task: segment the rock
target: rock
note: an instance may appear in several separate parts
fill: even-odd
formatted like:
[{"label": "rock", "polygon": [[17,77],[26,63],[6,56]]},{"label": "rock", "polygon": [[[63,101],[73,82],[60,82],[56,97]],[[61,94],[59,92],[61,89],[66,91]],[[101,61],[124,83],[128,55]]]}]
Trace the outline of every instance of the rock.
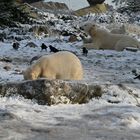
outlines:
[{"label": "rock", "polygon": [[15,72],[21,73],[21,70],[19,69],[15,69]]},{"label": "rock", "polygon": [[71,35],[69,38],[69,42],[73,42],[78,41],[77,36],[75,35]]},{"label": "rock", "polygon": [[91,6],[94,5],[98,4],[102,4],[105,0],[87,0],[88,2]]},{"label": "rock", "polygon": [[48,26],[40,25],[36,26],[34,26],[29,29],[29,32],[33,32],[34,34],[39,36],[40,35],[44,34],[48,34],[49,32]]},{"label": "rock", "polygon": [[[112,95],[112,89],[114,89],[113,91],[113,95],[118,95],[118,90],[117,92],[116,88],[118,89],[120,93],[124,93],[124,92],[129,95],[130,95],[134,94],[130,92],[134,92],[136,88],[139,89],[140,85],[138,84],[124,84],[120,83],[116,84],[101,84],[100,82],[98,86],[98,84],[90,83],[86,83],[78,81],[74,81],[54,80],[42,79],[44,78],[41,79],[24,81],[16,83],[1,83],[0,86],[0,96],[3,97],[5,96],[8,97],[19,95],[17,96],[23,96],[24,98],[33,100],[42,105],[50,105],[62,103],[63,104],[69,104],[67,103],[75,104],[79,104],[88,103],[91,99],[95,98],[99,98],[103,95],[108,94]],[[114,98],[110,98],[109,101],[111,103],[117,103],[118,99],[117,97],[115,101]],[[130,91],[130,87],[134,87],[132,89],[134,90]]]},{"label": "rock", "polygon": [[0,41],[3,42],[4,42],[4,40],[6,37],[6,33],[2,32],[1,34],[0,32]]},{"label": "rock", "polygon": [[25,39],[24,38],[19,36],[17,36],[13,38],[17,41],[21,41]]},{"label": "rock", "polygon": [[49,105],[61,103],[70,103],[75,104],[73,103],[78,103],[80,104],[90,102],[88,101],[94,97],[101,97],[102,95],[102,89],[100,86],[96,85],[89,85],[70,81],[56,80],[38,79],[39,80],[30,81],[26,81],[15,83],[11,83],[1,84],[0,87],[0,95],[3,96],[11,96],[16,94],[21,95],[26,98],[29,99],[34,99],[40,104],[45,104]]},{"label": "rock", "polygon": [[30,48],[34,48],[39,47],[33,42],[28,42],[25,47],[29,46]]},{"label": "rock", "polygon": [[4,66],[3,68],[7,71],[8,71],[12,68],[9,66]]},{"label": "rock", "polygon": [[39,1],[41,2],[35,2],[31,4],[33,6],[39,9],[45,11],[49,11],[47,10],[52,11],[58,11],[56,12],[63,11],[69,11],[69,9],[67,5],[65,3],[53,2],[49,1],[51,2],[45,2]]},{"label": "rock", "polygon": [[0,113],[0,121],[7,120],[12,120],[17,118],[16,115],[13,114],[13,113],[6,111],[8,110],[2,110],[1,108]]},{"label": "rock", "polygon": [[59,17],[58,18],[63,20],[64,21],[68,21],[76,19],[74,16],[70,15],[59,15]]},{"label": "rock", "polygon": [[129,15],[134,12],[135,14],[140,11],[140,1],[138,0],[132,0],[134,1],[130,0],[128,1],[126,1],[124,5],[119,7],[118,7],[117,11],[123,13],[124,12],[129,14]]},{"label": "rock", "polygon": [[62,30],[61,33],[62,36],[67,36],[74,35],[72,33],[68,31]]},{"label": "rock", "polygon": [[103,13],[107,11],[106,5],[104,3],[102,4],[96,4],[95,6],[91,6],[84,8],[78,10],[74,12],[75,15],[80,16],[87,15],[85,14],[92,13]]},{"label": "rock", "polygon": [[21,11],[21,15],[23,19],[24,17],[25,22],[30,22],[27,20],[31,20],[28,18],[39,19],[40,19],[40,14],[39,16],[37,9],[36,11],[35,7],[33,7],[29,4],[28,3],[25,3],[18,5],[17,9],[18,7],[19,10],[19,14]]},{"label": "rock", "polygon": [[7,2],[6,4],[4,3],[0,3],[0,25],[11,27],[18,27],[20,23],[25,24],[31,24],[36,23],[42,18],[40,14],[38,13],[37,9],[26,3],[21,4],[17,3],[11,4]]},{"label": "rock", "polygon": [[138,50],[138,48],[128,47],[126,47],[125,50],[133,52],[137,52]]},{"label": "rock", "polygon": [[0,58],[0,61],[4,62],[8,62],[11,63],[12,61],[10,58],[6,57],[2,58]]}]

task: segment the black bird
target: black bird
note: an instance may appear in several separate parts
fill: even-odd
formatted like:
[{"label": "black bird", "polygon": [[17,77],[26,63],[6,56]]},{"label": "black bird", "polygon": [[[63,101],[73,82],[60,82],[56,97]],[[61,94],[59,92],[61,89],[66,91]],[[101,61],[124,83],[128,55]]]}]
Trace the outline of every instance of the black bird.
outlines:
[{"label": "black bird", "polygon": [[87,56],[88,52],[88,51],[84,46],[83,49],[82,47],[83,55]]},{"label": "black bird", "polygon": [[57,49],[51,45],[50,46],[49,44],[50,52],[54,52],[55,53],[61,51]]},{"label": "black bird", "polygon": [[135,70],[134,68],[132,71],[132,75],[133,73],[136,77],[138,75],[137,72],[136,68]]},{"label": "black bird", "polygon": [[14,42],[12,46],[13,46],[13,49],[18,50],[19,49],[19,45],[20,45],[18,42]]},{"label": "black bird", "polygon": [[135,79],[139,79],[140,81],[140,75],[139,75],[135,77],[133,78]]},{"label": "black bird", "polygon": [[48,47],[47,47],[43,42],[41,46],[40,46],[43,51],[43,49],[47,50]]}]

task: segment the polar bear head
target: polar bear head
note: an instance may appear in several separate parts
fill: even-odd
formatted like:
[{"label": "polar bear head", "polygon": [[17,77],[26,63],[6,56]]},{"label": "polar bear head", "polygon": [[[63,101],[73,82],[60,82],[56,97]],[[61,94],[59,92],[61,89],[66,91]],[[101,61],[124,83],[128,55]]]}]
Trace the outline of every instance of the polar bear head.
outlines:
[{"label": "polar bear head", "polygon": [[96,33],[96,25],[92,23],[86,23],[80,27],[81,30],[85,30],[83,31],[90,35],[92,34],[92,35]]},{"label": "polar bear head", "polygon": [[24,71],[23,72],[23,76],[25,80],[33,80],[37,79],[40,75],[40,69],[35,69],[34,67],[30,67],[28,68]]}]

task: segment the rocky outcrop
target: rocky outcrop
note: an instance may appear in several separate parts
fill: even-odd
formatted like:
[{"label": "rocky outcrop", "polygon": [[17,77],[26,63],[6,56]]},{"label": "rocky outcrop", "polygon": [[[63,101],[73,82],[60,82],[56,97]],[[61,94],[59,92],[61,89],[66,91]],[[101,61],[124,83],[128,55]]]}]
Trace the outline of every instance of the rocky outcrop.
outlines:
[{"label": "rocky outcrop", "polygon": [[30,5],[25,3],[23,4],[19,4],[15,3],[11,5],[8,3],[0,3],[0,25],[3,25],[11,27],[18,27],[19,22],[20,23],[24,24],[28,24],[32,22],[35,19],[40,19],[39,15],[35,9],[36,8],[31,7]]},{"label": "rocky outcrop", "polygon": [[[113,96],[114,95],[118,95],[118,91],[120,94],[121,92],[129,95],[133,97],[133,95],[137,102],[137,99],[138,95],[136,95],[135,89],[140,89],[139,85],[135,84],[127,84],[114,84],[116,85],[110,84],[99,84],[87,83],[83,81],[82,82],[78,81],[72,81],[54,80],[42,79],[38,79],[38,80],[18,82],[19,83],[12,83],[0,84],[0,96],[3,97],[9,97],[17,95],[22,96],[27,99],[35,100],[38,104],[45,105],[50,105],[62,103],[63,104],[69,104],[67,103],[75,104],[79,103],[77,104],[87,103],[93,98],[99,98],[102,96],[108,95],[109,94]],[[115,101],[113,97],[108,100],[109,103],[116,103],[116,104],[120,102],[117,97]],[[114,90],[112,89],[116,88],[120,91]]]},{"label": "rocky outcrop", "polygon": [[101,4],[106,0],[87,0],[90,5],[92,6],[97,4]]},{"label": "rocky outcrop", "polygon": [[46,11],[50,10],[51,11],[65,11],[69,10],[68,6],[64,3],[54,2],[49,1],[51,2],[45,2],[39,1],[41,2],[35,2],[31,4],[33,6],[41,10]]},{"label": "rocky outcrop", "polygon": [[0,87],[0,95],[2,96],[6,96],[21,95],[26,98],[28,99],[32,99],[36,100],[39,104],[45,104],[49,105],[61,103],[73,103],[71,104],[77,103],[81,104],[82,103],[87,103],[91,99],[94,97],[101,97],[102,95],[102,90],[100,86],[94,85],[86,85],[88,84],[74,82],[57,80],[53,80],[39,79],[40,80],[29,81],[25,81],[18,83],[11,83],[1,84]]},{"label": "rocky outcrop", "polygon": [[78,10],[74,12],[75,15],[80,16],[87,15],[85,14],[92,13],[103,13],[107,11],[106,5],[104,3],[102,4],[98,4],[84,8]]},{"label": "rocky outcrop", "polygon": [[[50,18],[48,16],[48,14],[43,14],[45,13],[41,11],[50,12],[56,14],[61,13],[63,14],[68,13],[66,14],[70,13],[70,12],[66,4],[62,3],[54,2],[45,2],[39,1],[41,2],[35,2],[30,4],[26,3],[18,3],[14,2],[11,4],[7,2],[8,3],[2,2],[0,2],[0,26],[18,27],[20,27],[21,24],[28,24],[32,25],[35,24],[39,24],[39,25],[43,23],[44,25],[47,21],[46,22],[46,18]],[[0,40],[2,40],[4,39],[0,37]]]}]

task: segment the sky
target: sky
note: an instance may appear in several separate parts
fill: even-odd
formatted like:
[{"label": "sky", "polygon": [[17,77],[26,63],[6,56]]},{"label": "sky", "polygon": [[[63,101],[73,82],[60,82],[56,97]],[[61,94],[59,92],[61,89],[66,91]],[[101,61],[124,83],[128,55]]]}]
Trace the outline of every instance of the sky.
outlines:
[{"label": "sky", "polygon": [[[47,3],[48,1],[59,2],[66,3],[70,9],[75,10],[88,6],[88,4],[87,0],[45,0]],[[110,1],[113,1],[111,0],[106,0],[105,2],[110,4]]]}]

